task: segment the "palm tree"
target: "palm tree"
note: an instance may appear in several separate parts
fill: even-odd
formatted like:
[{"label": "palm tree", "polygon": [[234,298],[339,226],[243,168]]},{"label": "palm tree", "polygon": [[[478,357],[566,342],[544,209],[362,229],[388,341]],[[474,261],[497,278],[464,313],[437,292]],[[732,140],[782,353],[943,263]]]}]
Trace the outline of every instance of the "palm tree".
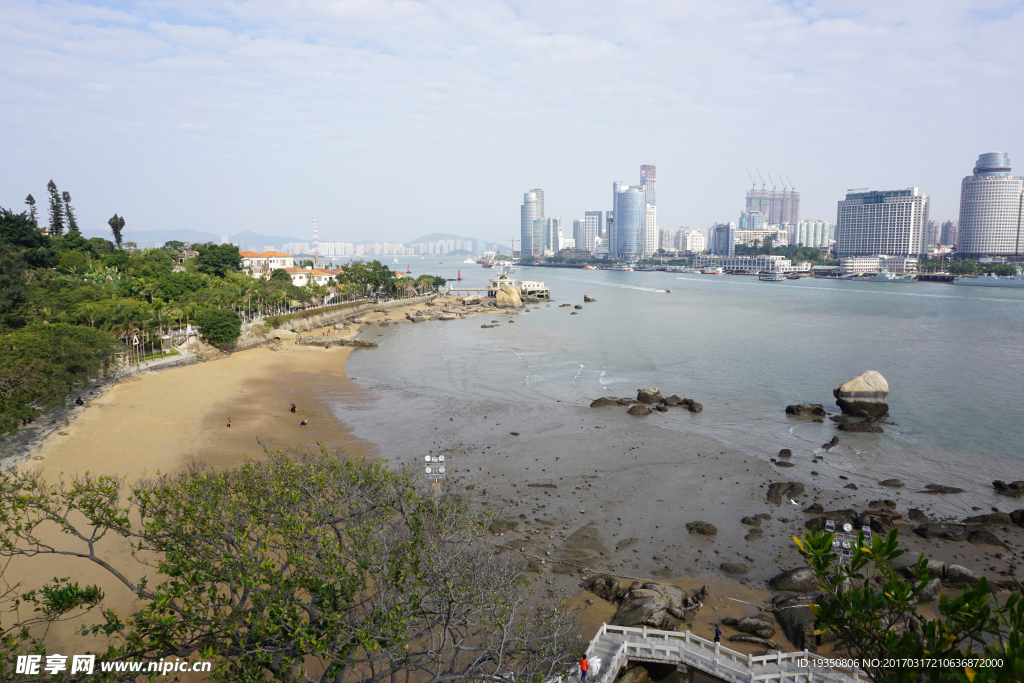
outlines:
[{"label": "palm tree", "polygon": [[158,332],[161,348],[161,358],[164,354],[162,341],[164,328],[170,324],[171,318],[162,308],[155,308],[150,312],[149,319],[150,323],[158,328],[159,332]]}]

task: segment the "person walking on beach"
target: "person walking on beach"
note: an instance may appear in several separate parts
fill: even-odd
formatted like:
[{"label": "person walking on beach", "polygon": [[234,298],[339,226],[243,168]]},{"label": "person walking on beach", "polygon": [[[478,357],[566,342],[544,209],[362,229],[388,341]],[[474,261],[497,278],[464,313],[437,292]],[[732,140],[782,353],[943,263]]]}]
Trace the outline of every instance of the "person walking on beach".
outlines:
[{"label": "person walking on beach", "polygon": [[581,675],[581,683],[586,683],[586,678],[587,672],[590,667],[586,656],[585,654],[579,663]]},{"label": "person walking on beach", "polygon": [[720,643],[721,639],[722,633],[717,624],[715,627],[714,638],[714,642],[716,643]]},{"label": "person walking on beach", "polygon": [[290,406],[290,412],[294,414],[295,412],[296,414],[296,405],[293,403],[291,403]]},{"label": "person walking on beach", "polygon": [[229,429],[231,426],[231,419],[229,416],[227,419],[227,425],[226,425]]}]

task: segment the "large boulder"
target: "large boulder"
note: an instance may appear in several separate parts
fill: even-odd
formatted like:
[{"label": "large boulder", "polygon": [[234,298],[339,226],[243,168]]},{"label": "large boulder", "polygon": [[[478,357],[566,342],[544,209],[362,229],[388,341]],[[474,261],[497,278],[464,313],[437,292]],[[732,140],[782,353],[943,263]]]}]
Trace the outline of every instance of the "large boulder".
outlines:
[{"label": "large boulder", "polygon": [[802,593],[810,591],[816,588],[817,584],[816,578],[813,570],[807,566],[803,566],[785,571],[769,580],[769,587],[774,590],[796,592]]},{"label": "large boulder", "polygon": [[712,536],[717,534],[717,529],[713,524],[702,521],[696,521],[685,524],[685,526],[689,533],[695,533],[707,536]]},{"label": "large boulder", "polygon": [[588,295],[584,295],[584,299],[583,297],[584,302],[595,302],[598,301],[594,298]]},{"label": "large boulder", "polygon": [[826,511],[822,516],[810,519],[805,522],[805,527],[813,531],[816,530],[825,530],[827,520],[835,521],[835,526],[837,530],[841,530],[844,524],[848,523],[856,527],[856,521],[859,517],[859,513],[852,509],[839,509],[841,510]]},{"label": "large boulder", "polygon": [[778,482],[770,484],[767,494],[767,501],[776,505],[781,505],[784,499],[795,499],[804,494],[804,485],[797,482]]},{"label": "large boulder", "polygon": [[964,524],[979,524],[1001,526],[1006,526],[1014,523],[1010,515],[1006,513],[998,512],[968,517],[963,520]]},{"label": "large boulder", "polygon": [[495,303],[498,308],[523,308],[523,302],[519,288],[510,284],[502,284],[499,288],[496,293]]},{"label": "large boulder", "polygon": [[944,582],[948,584],[976,584],[981,578],[969,569],[960,565],[954,564],[949,564],[945,566],[944,577]]},{"label": "large boulder", "polygon": [[650,406],[642,404],[637,404],[630,407],[627,412],[628,414],[636,416],[642,416],[650,414],[651,410]]},{"label": "large boulder", "polygon": [[651,387],[638,390],[637,401],[646,404],[654,404],[661,403],[663,400],[658,387]]},{"label": "large boulder", "polygon": [[619,597],[621,592],[621,586],[618,579],[607,574],[600,574],[588,578],[584,584],[584,588],[605,600],[612,602],[616,601]]},{"label": "large boulder", "polygon": [[785,410],[786,414],[803,417],[822,417],[827,415],[827,414],[822,404],[816,404],[802,403],[804,404],[791,405],[787,406]]},{"label": "large boulder", "polygon": [[737,621],[734,627],[741,632],[753,634],[761,638],[770,638],[775,635],[776,630],[774,618],[770,615],[766,614],[758,614],[757,616],[749,617],[745,617]]},{"label": "large boulder", "polygon": [[605,397],[600,397],[592,402],[589,407],[596,408],[617,405],[616,399]]},{"label": "large boulder", "polygon": [[816,618],[808,605],[821,597],[821,593],[816,592],[792,596],[778,596],[773,598],[772,602],[776,618],[790,642],[799,649],[806,649],[812,652],[817,652],[817,640],[814,633]]},{"label": "large boulder", "polygon": [[997,494],[1007,496],[1013,498],[1021,498],[1024,494],[1024,481],[1015,481],[1009,484],[1007,484],[1001,480],[997,480],[993,482],[993,486]]},{"label": "large boulder", "polygon": [[622,595],[622,600],[618,610],[612,619],[612,625],[629,626],[637,626],[646,625],[657,629],[674,630],[682,622],[688,622],[702,606],[708,595],[708,587],[704,586],[692,596],[687,597],[683,590],[677,586],[652,582],[642,583],[636,580]]},{"label": "large boulder", "polygon": [[849,432],[874,433],[883,433],[883,428],[873,419],[869,418],[858,422],[847,422],[839,424],[838,429],[842,431]]},{"label": "large boulder", "polygon": [[868,417],[875,417],[887,414],[889,407],[885,400],[889,393],[889,387],[884,377],[876,371],[866,371],[860,375],[852,378],[836,387],[833,392],[838,405],[844,414],[857,415],[864,411]]}]

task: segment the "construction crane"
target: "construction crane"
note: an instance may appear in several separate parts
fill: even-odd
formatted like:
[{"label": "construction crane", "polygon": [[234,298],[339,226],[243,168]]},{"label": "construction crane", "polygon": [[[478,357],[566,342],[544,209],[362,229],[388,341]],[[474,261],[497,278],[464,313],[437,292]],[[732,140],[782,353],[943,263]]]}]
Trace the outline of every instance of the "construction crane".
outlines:
[{"label": "construction crane", "polygon": [[759,171],[760,170],[756,170],[762,183],[762,190],[766,189],[765,188],[765,182]]},{"label": "construction crane", "polygon": [[753,178],[749,171],[747,168],[748,178],[749,176],[752,182],[752,189],[756,189],[756,183]]},{"label": "construction crane", "polygon": [[[795,190],[795,186],[790,180],[790,188],[791,190]],[[787,174],[787,180],[789,180]]]}]

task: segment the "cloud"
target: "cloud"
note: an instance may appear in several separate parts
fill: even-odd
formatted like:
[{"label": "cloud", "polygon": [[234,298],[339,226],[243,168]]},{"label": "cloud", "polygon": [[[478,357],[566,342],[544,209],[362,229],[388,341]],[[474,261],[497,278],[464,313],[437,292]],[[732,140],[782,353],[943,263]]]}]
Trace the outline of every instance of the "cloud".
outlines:
[{"label": "cloud", "polygon": [[0,205],[14,205],[52,178],[72,192],[84,221],[100,225],[116,210],[136,229],[187,227],[220,231],[305,232],[313,214],[329,239],[410,238],[434,230],[497,238],[516,231],[522,191],[544,186],[549,210],[570,221],[589,209],[608,209],[611,180],[637,180],[641,162],[659,165],[659,221],[664,228],[737,219],[749,169],[789,175],[803,193],[803,216],[831,219],[845,187],[919,187],[932,194],[934,218],[956,217],[960,180],[981,150],[1004,149],[1024,164],[1014,69],[1021,59],[1022,10],[1019,3],[887,2],[621,2],[371,1],[37,2],[10,0],[0,30],[0,115],[5,123],[0,152],[8,162],[0,173]]}]

